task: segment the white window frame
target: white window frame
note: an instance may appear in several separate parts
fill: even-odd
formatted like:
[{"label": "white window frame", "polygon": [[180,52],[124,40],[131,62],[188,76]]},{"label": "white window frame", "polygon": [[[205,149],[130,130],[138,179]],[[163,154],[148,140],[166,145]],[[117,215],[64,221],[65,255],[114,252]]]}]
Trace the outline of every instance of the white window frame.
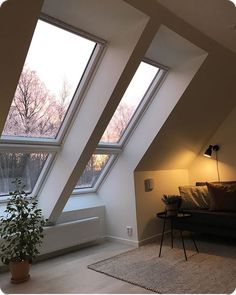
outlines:
[{"label": "white window frame", "polygon": [[[14,147],[13,149],[3,150],[0,149],[0,153],[5,152],[12,153],[10,152],[21,153],[47,153],[48,155],[48,156],[40,173],[38,178],[32,191],[28,196],[29,197],[35,197],[38,195],[40,188],[50,169],[49,169],[54,159],[56,153],[52,152],[40,151],[40,152],[37,150],[32,150],[30,151],[29,149],[25,150],[16,150]],[[7,202],[10,198],[10,195],[3,195],[1,196],[0,197],[0,204],[3,203]]]},{"label": "white window frame", "polygon": [[98,189],[102,182],[105,178],[111,168],[114,164],[117,159],[118,153],[119,153],[118,150],[112,151],[114,152],[109,151],[109,153],[103,150],[98,149],[97,148],[93,154],[104,154],[109,155],[111,156],[103,168],[100,174],[96,180],[94,181],[90,187],[86,187],[82,188],[77,187],[73,190],[72,195],[84,194],[91,193],[95,193]]},{"label": "white window frame", "polygon": [[135,129],[149,105],[150,105],[154,97],[154,94],[159,90],[160,86],[167,74],[168,70],[168,68],[161,65],[148,59],[143,59],[142,62],[144,62],[159,68],[158,72],[157,73],[151,82],[150,85],[145,93],[126,127],[118,142],[112,143],[106,142],[108,143],[100,143],[99,142],[98,147],[108,148],[114,148],[118,147],[122,149],[130,137],[132,133]]},{"label": "white window frame", "polygon": [[168,73],[169,68],[151,60],[146,58],[145,57],[142,61],[151,65],[158,67],[159,69],[157,73],[151,82],[150,85],[141,100],[125,129],[118,142],[114,143],[99,143],[94,153],[100,153],[102,152],[106,154],[115,155],[114,157],[107,162],[101,174],[96,181],[92,188],[75,188],[72,193],[72,196],[76,195],[77,196],[81,194],[90,193],[96,193],[99,188],[108,174],[114,164],[122,152],[124,148],[141,119],[147,109],[153,100],[156,94],[160,88],[162,84]]},{"label": "white window frame", "polygon": [[[78,84],[72,99],[59,130],[55,138],[39,138],[15,136],[1,136],[0,141],[0,152],[14,152],[31,153],[35,152],[42,153],[47,153],[49,154],[31,194],[31,196],[36,196],[39,192],[43,182],[46,181],[47,177],[55,159],[56,154],[60,151],[64,141],[70,129],[83,102],[85,94],[95,74],[105,50],[106,45],[105,41],[79,29],[65,23],[52,17],[42,13],[39,19],[43,21],[80,36],[90,40],[96,43],[92,53],[82,76]],[[0,196],[0,203],[6,202],[9,198],[9,196]]]},{"label": "white window frame", "polygon": [[56,19],[52,17],[42,13],[39,19],[50,24],[79,36],[83,37],[89,40],[97,43],[95,46],[84,72],[78,84],[72,99],[59,130],[55,138],[38,138],[19,136],[14,136],[14,138],[11,136],[2,135],[0,139],[0,143],[3,142],[10,143],[14,142],[15,144],[24,142],[30,144],[46,145],[44,144],[53,145],[60,145],[64,139],[66,135],[82,104],[85,92],[91,82],[92,79],[95,74],[97,69],[103,53],[105,49],[106,42],[102,39],[95,37],[95,36],[83,31]]}]

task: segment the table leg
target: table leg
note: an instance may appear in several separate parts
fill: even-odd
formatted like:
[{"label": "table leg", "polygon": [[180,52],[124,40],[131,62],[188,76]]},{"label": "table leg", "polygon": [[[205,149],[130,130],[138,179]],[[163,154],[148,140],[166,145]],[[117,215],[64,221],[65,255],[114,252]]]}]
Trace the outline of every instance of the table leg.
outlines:
[{"label": "table leg", "polygon": [[171,247],[173,250],[173,220],[171,217]]},{"label": "table leg", "polygon": [[161,255],[162,246],[163,242],[164,234],[165,229],[166,217],[164,219],[163,229],[162,232],[161,241],[159,253],[159,258]]},{"label": "table leg", "polygon": [[182,230],[180,230],[180,233],[182,241],[183,248],[186,261],[187,261],[187,257],[185,247],[184,241],[182,233]]},{"label": "table leg", "polygon": [[191,231],[191,237],[192,239],[197,252],[198,254],[199,252],[198,247],[197,246],[193,235]]}]

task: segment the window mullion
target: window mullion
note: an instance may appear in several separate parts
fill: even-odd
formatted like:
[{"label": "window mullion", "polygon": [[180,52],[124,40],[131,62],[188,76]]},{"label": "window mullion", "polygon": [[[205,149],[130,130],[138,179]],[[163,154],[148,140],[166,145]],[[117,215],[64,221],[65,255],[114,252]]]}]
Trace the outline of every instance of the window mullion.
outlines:
[{"label": "window mullion", "polygon": [[122,151],[122,147],[117,145],[118,146],[106,145],[99,144],[96,149],[95,152],[97,154],[120,154]]},{"label": "window mullion", "polygon": [[14,143],[1,143],[0,148],[0,152],[21,152],[25,153],[30,152],[51,153],[55,153],[57,152],[62,148],[58,145],[34,145]]}]

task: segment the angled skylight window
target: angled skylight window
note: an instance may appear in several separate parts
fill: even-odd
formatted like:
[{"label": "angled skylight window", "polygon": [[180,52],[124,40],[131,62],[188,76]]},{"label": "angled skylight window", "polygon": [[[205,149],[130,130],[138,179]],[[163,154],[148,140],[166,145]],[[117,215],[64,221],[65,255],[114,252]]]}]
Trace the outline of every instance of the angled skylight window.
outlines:
[{"label": "angled skylight window", "polygon": [[78,85],[80,82],[97,43],[41,20],[39,20],[37,24],[24,66],[15,94],[2,135],[9,136],[17,136],[35,138],[56,138],[64,120]]},{"label": "angled skylight window", "polygon": [[[146,110],[164,78],[167,72],[167,68],[159,65],[152,61],[147,61],[141,62],[118,106],[103,135],[96,149],[97,154],[101,149],[108,158],[110,155],[110,160],[106,162],[99,164],[97,169],[93,168],[93,165],[90,160],[83,173],[73,193],[74,194],[79,194],[85,192],[96,191],[115,160],[122,151],[125,142],[130,136],[132,131],[138,123],[141,116],[145,110]],[[81,190],[86,187],[86,190]]]},{"label": "angled skylight window", "polygon": [[9,195],[9,192],[14,190],[16,188],[12,182],[17,178],[21,178],[23,184],[26,186],[25,189],[26,192],[31,193],[35,186],[41,172],[48,157],[48,153],[29,153],[1,152],[0,155],[0,196]]},{"label": "angled skylight window", "polygon": [[119,104],[114,114],[103,135],[100,141],[100,144],[113,143],[117,143],[121,140],[122,136],[127,128],[140,104],[143,99],[153,80],[157,74],[159,70],[159,68],[150,64],[142,61],[137,70]]},{"label": "angled skylight window", "polygon": [[93,154],[88,163],[75,188],[77,189],[88,188],[92,188],[98,179],[102,174],[109,161],[112,157],[112,155],[108,154]]},{"label": "angled skylight window", "polygon": [[98,38],[53,18],[43,14],[43,20],[38,21],[12,103],[0,140],[0,201],[5,201],[9,196],[9,192],[15,188],[11,181],[21,177],[22,183],[26,186],[25,190],[35,196],[46,177],[54,157],[61,148],[63,138],[82,101],[90,80],[101,56],[104,41]]}]

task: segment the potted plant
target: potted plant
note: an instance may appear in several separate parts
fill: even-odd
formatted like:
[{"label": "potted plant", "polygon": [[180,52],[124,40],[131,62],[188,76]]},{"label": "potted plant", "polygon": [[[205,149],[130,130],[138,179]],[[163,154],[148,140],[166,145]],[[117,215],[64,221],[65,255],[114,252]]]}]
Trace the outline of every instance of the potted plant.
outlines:
[{"label": "potted plant", "polygon": [[38,246],[42,243],[43,233],[43,227],[46,221],[42,218],[42,210],[37,208],[37,202],[33,197],[29,197],[27,193],[24,190],[21,179],[17,178],[13,183],[15,184],[15,191],[10,193],[10,198],[7,204],[4,215],[0,219],[0,236],[2,240],[0,244],[0,255],[3,263],[9,265],[12,276],[11,281],[13,283],[20,283],[29,280],[29,271],[32,260],[38,253],[39,255]]},{"label": "potted plant", "polygon": [[180,206],[181,201],[181,197],[177,195],[163,195],[162,200],[164,202],[167,215],[176,215]]}]

